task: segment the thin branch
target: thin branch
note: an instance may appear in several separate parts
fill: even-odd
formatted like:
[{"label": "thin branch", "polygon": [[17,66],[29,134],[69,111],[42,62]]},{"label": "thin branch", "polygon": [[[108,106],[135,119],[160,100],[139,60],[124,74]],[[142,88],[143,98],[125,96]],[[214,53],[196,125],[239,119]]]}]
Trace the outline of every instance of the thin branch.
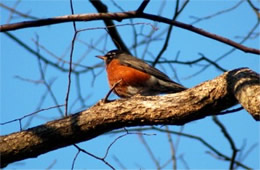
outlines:
[{"label": "thin branch", "polygon": [[228,141],[230,145],[233,152],[232,155],[230,162],[230,166],[229,169],[232,169],[230,170],[234,169],[234,165],[236,161],[236,155],[238,151],[232,138],[227,131],[224,125],[220,122],[216,116],[213,116],[213,120],[220,128],[224,135]]},{"label": "thin branch", "polygon": [[239,108],[228,110],[221,112],[221,114],[224,114],[236,112],[244,109],[243,107],[239,107]]},{"label": "thin branch", "polygon": [[[191,61],[187,61],[173,60],[161,60],[157,62],[158,64],[167,63],[173,63],[186,65],[190,65],[198,63],[201,61],[205,61],[209,63],[209,66],[212,65],[219,70],[223,72],[226,72],[227,70],[223,68],[214,61],[211,60],[202,54],[200,53],[198,54],[202,56],[201,57],[197,59]],[[154,61],[147,61],[145,62],[151,63]],[[193,76],[188,76],[191,77]]]},{"label": "thin branch", "polygon": [[54,160],[53,161],[46,169],[47,170],[48,170],[55,169],[53,168],[57,161],[56,159]]},{"label": "thin branch", "polygon": [[78,149],[78,150],[74,158],[73,159],[71,170],[73,170],[75,165],[76,160],[81,151],[81,150]]},{"label": "thin branch", "polygon": [[[48,93],[49,95],[49,91],[46,87],[46,90],[41,97],[41,98],[38,105],[37,106],[35,110],[37,111],[40,110],[44,102],[47,97]],[[29,117],[29,118],[23,127],[23,129],[27,129],[30,125],[31,121],[33,120],[34,116],[33,116]],[[56,79],[53,79],[48,83],[50,87],[53,85]],[[54,117],[53,119],[55,119]]]},{"label": "thin branch", "polygon": [[231,7],[217,12],[213,14],[203,17],[200,18],[192,16],[191,18],[196,18],[194,19],[196,20],[189,24],[193,25],[196,24],[201,21],[213,18],[214,17],[218,16],[222,14],[224,14],[233,10],[240,6],[244,1],[245,0],[240,0],[238,3]]},{"label": "thin branch", "polygon": [[[78,32],[77,31],[76,25],[75,21],[71,22],[73,23],[74,34],[73,37],[71,45],[72,43],[72,45],[70,53],[69,67],[68,78],[68,83],[66,95],[65,100],[65,116],[68,116],[68,105],[70,92],[71,84],[71,76],[72,70],[73,54],[74,50],[75,42],[77,35]],[[72,15],[74,14],[73,4],[72,0],[70,0],[70,7]]]},{"label": "thin branch", "polygon": [[208,63],[212,65],[216,68],[222,71],[222,72],[226,72],[227,70],[223,68],[219,65],[218,65],[216,61],[213,61],[208,58],[203,55],[205,54],[200,53],[198,54],[202,57],[199,59],[207,61]]},{"label": "thin branch", "polygon": [[126,131],[126,133],[117,137],[112,143],[109,143],[111,144],[107,147],[105,155],[104,154],[103,159],[107,159],[106,158],[108,155],[110,149],[113,145],[115,143],[121,138],[127,135],[129,135],[128,131]]},{"label": "thin branch", "polygon": [[115,83],[106,95],[104,99],[103,100],[105,103],[110,101],[108,99],[110,95],[112,92],[113,92],[116,87],[122,80],[121,78],[120,80]]},{"label": "thin branch", "polygon": [[[119,136],[112,141],[107,148],[105,153],[103,157],[99,157],[95,155],[90,153],[79,147],[75,144],[73,144],[78,150],[83,152],[93,157],[98,160],[100,160],[106,164],[112,169],[116,169],[113,166],[108,163],[105,159],[106,159],[111,148],[117,141],[123,137],[125,137],[127,135],[132,134],[136,134],[134,133],[128,133],[128,129],[127,131],[124,127],[124,130],[126,133],[122,135]],[[78,152],[74,158],[73,162],[72,167],[74,167],[74,164],[77,156],[79,152]]]},{"label": "thin branch", "polygon": [[[226,155],[217,150],[217,149],[202,138],[198,136],[193,135],[181,132],[171,131],[173,130],[167,130],[153,126],[150,128],[133,128],[128,131],[145,131],[153,129],[151,130],[156,130],[160,132],[169,133],[180,136],[186,137],[191,139],[196,140],[203,144],[203,145],[209,149],[216,155],[223,160],[227,161],[231,161],[231,158],[230,158]],[[235,163],[239,166],[246,169],[251,169],[251,168],[245,165],[240,162],[235,160]],[[111,133],[120,133],[123,131],[114,131]]]},{"label": "thin branch", "polygon": [[[155,15],[144,13],[138,13],[135,11],[127,11],[129,12],[108,13],[104,13],[82,14],[62,16],[53,18],[42,19],[33,21],[27,21],[11,24],[1,25],[0,28],[0,32],[4,32],[19,29],[31,27],[36,27],[62,23],[76,21],[84,21],[103,20],[107,21],[108,20],[116,20],[120,21],[125,19],[136,18],[142,18],[151,20],[165,23],[179,27],[196,33],[204,36],[218,41],[236,48],[247,53],[258,54],[260,54],[260,49],[250,48],[235,42],[227,38],[211,33],[199,28],[195,27],[191,25],[176,21],[173,21],[170,19]],[[122,46],[122,44],[120,44],[122,49],[128,52],[127,47],[125,50]],[[108,26],[113,24],[110,23]],[[90,1],[93,2],[97,2],[95,1]],[[117,42],[119,41],[117,38]]]},{"label": "thin branch", "polygon": [[[58,64],[51,61],[45,58],[45,57],[38,53],[26,44],[21,40],[19,39],[15,36],[9,32],[4,32],[5,36],[6,35],[17,43],[22,47],[28,51],[30,53],[37,57],[46,64],[48,64],[59,70],[63,72],[69,72],[69,69],[64,68],[59,66]],[[75,71],[74,69],[73,73],[76,72],[74,73],[79,73],[88,72],[89,70],[89,68],[86,69],[78,71]]]},{"label": "thin branch", "polygon": [[249,5],[253,10],[255,12],[258,19],[259,21],[260,16],[260,12],[259,14],[260,9],[255,6],[251,1],[252,0],[247,0],[247,1]]},{"label": "thin branch", "polygon": [[140,133],[138,136],[140,140],[146,149],[153,162],[154,162],[158,170],[159,168],[160,170],[160,164],[155,157],[155,156],[152,151],[150,147],[144,138]]},{"label": "thin branch", "polygon": [[[251,30],[249,32],[244,38],[244,39],[239,42],[239,44],[242,44],[248,40],[254,32],[254,31],[258,29],[259,27],[260,20],[258,20]],[[238,49],[236,48],[235,47],[231,49],[226,52],[222,55],[217,58],[217,59],[213,61],[215,63],[221,60],[232,53]],[[207,69],[210,65],[211,64],[209,64],[205,66],[200,70],[189,76],[189,77],[193,77],[199,74]]]},{"label": "thin branch", "polygon": [[20,121],[25,118],[36,114],[40,112],[46,111],[52,109],[59,107],[63,107],[65,105],[63,104],[64,105],[59,105],[53,106],[46,108],[41,109],[34,112],[28,114],[19,118],[14,119],[6,122],[0,123],[1,126],[4,125],[17,121]]},{"label": "thin branch", "polygon": [[[168,29],[168,30],[165,41],[162,47],[162,48],[152,64],[152,66],[155,66],[158,62],[160,58],[163,54],[167,48],[168,47],[168,43],[170,39],[173,26],[174,25],[170,25]],[[179,0],[177,0],[176,3],[175,8],[175,12],[172,19],[174,22],[178,17],[180,13],[181,15],[181,12],[188,3],[190,1],[185,1],[185,2],[179,12],[179,9],[178,11],[179,5]]]},{"label": "thin branch", "polygon": [[115,162],[117,162],[121,169],[126,170],[127,170],[127,169],[120,161],[114,154],[113,156],[113,160],[114,158]]},{"label": "thin branch", "polygon": [[0,3],[0,7],[2,7],[12,12],[13,13],[14,13],[22,17],[32,19],[39,19],[37,17],[31,16],[27,14],[21,13],[23,12],[18,11],[13,8],[9,7],[2,3]]},{"label": "thin branch", "polygon": [[[177,168],[176,153],[176,152],[173,142],[172,138],[170,133],[167,133],[168,140],[171,150],[171,157],[173,164],[173,170],[176,170]],[[167,125],[165,128],[166,131],[169,131],[169,129]]]},{"label": "thin branch", "polygon": [[[15,13],[11,11],[9,16],[7,20],[7,24],[8,23],[13,19],[13,15]],[[17,0],[14,4],[12,8],[15,9],[16,9],[18,5],[19,5],[21,1],[19,0]]]},{"label": "thin branch", "polygon": [[152,20],[169,24],[171,24],[178,27],[191,31],[204,36],[218,41],[223,43],[234,47],[245,52],[256,54],[260,54],[260,50],[258,49],[251,48],[244,46],[229,39],[224,37],[222,37],[218,35],[210,33],[204,30],[193,26],[188,24],[182,23],[177,21],[173,21],[166,18],[154,15],[148,14],[142,14],[141,17],[148,19],[152,19]]},{"label": "thin branch", "polygon": [[[58,60],[58,62],[62,62],[62,64],[66,63],[67,64],[71,63],[70,62],[66,60],[61,57],[59,57],[45,47],[38,42],[37,43],[34,39],[33,42],[37,45],[44,51],[51,56]],[[85,69],[93,69],[93,67],[86,66],[78,63],[73,63],[71,64],[75,67],[74,68],[77,66],[81,67]],[[76,74],[80,73],[78,72],[74,73]]]},{"label": "thin branch", "polygon": [[94,158],[103,162],[112,169],[115,170],[115,168],[103,158],[101,158],[83,149],[78,146],[79,145],[73,144],[78,150]]},{"label": "thin branch", "polygon": [[254,150],[259,144],[260,143],[256,143],[251,146],[249,148],[245,153],[242,157],[241,155],[241,161],[245,160],[249,154],[253,151],[254,151]]},{"label": "thin branch", "polygon": [[[145,30],[144,27],[142,27],[139,34],[137,35],[145,38],[139,43],[139,46],[144,42],[145,47],[142,54],[141,58],[144,59],[144,56],[147,54],[145,53],[149,53],[149,50],[148,50],[151,43],[153,42],[154,38],[152,38],[155,33],[154,29],[153,31],[152,29],[148,34]],[[161,16],[163,12],[166,5],[167,1],[162,1],[161,5],[160,6],[159,8],[158,6],[158,10],[156,14],[160,16]],[[164,30],[162,30],[161,33],[158,34],[160,35],[154,36],[159,37],[164,34],[166,29]],[[153,21],[154,22],[153,24],[157,27],[159,24],[159,22]],[[138,45],[134,46],[134,48],[138,47],[136,46]]]},{"label": "thin branch", "polygon": [[[36,53],[38,54],[37,56],[39,68],[41,80],[43,80],[43,83],[46,87],[51,96],[51,97],[53,100],[55,104],[55,105],[59,105],[59,103],[55,95],[54,94],[53,90],[52,90],[50,85],[48,84],[46,80],[44,71],[42,65],[41,60],[39,56],[40,56],[40,50],[38,44],[39,44],[38,40],[39,42],[39,38],[37,34],[36,37],[36,42],[37,40],[36,47],[37,48]],[[61,107],[57,107],[59,112],[62,117],[63,115],[63,113],[61,109],[59,108]]]},{"label": "thin branch", "polygon": [[43,82],[43,80],[34,80],[27,78],[22,77],[18,75],[15,75],[14,78],[19,79],[19,80],[31,83],[36,84],[42,84]]},{"label": "thin branch", "polygon": [[[166,131],[163,129],[152,126],[154,127],[151,128],[157,130],[161,132],[171,133],[176,135],[180,135],[181,136],[186,137],[197,140],[200,142],[212,151],[217,155],[218,155],[218,157],[222,158],[222,160],[230,161],[233,159],[231,158],[230,158],[219,151],[207,142],[202,138],[201,137],[188,134],[181,132],[182,133],[173,131],[170,130]],[[235,163],[240,166],[246,169],[252,169],[247,166],[235,160],[234,161]],[[144,127],[142,130],[146,130]]]},{"label": "thin branch", "polygon": [[185,160],[183,155],[181,155],[178,157],[183,164],[185,168],[189,170],[190,169],[187,162]]}]

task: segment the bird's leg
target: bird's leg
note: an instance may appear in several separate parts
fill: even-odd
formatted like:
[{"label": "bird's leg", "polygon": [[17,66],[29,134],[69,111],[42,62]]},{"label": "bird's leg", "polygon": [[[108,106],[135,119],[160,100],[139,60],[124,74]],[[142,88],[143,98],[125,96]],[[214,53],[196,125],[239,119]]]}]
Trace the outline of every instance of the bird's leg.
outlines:
[{"label": "bird's leg", "polygon": [[106,95],[104,99],[103,100],[104,103],[112,102],[114,100],[108,100],[108,98],[112,92],[116,87],[122,80],[121,78],[120,80],[115,83]]}]

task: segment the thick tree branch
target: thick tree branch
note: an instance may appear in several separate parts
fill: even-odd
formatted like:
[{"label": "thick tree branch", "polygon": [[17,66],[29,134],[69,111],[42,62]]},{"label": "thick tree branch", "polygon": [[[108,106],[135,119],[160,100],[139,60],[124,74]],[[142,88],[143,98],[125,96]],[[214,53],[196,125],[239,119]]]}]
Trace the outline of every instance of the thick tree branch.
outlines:
[{"label": "thick tree branch", "polygon": [[[236,98],[243,107],[253,116],[255,120],[260,120],[260,81],[259,74],[257,74],[249,70],[245,73],[245,71],[243,70],[238,70],[238,71],[233,74],[235,75],[231,75],[227,77],[229,79],[227,79],[230,84],[230,90],[232,90]],[[247,74],[246,76],[244,75]]]},{"label": "thick tree branch", "polygon": [[127,99],[122,99],[108,103],[104,103],[100,102],[88,109],[79,113],[71,115],[62,119],[49,122],[45,124],[23,131],[0,137],[1,167],[4,167],[10,163],[28,158],[36,157],[44,153],[73,144],[91,139],[112,130],[125,127],[151,125],[182,125],[191,121],[203,118],[210,115],[219,115],[221,111],[233,106],[239,102],[257,121],[260,117],[260,75],[246,68],[242,68],[227,72],[211,81],[207,81],[199,85],[179,93],[165,95],[163,96],[138,96]]},{"label": "thick tree branch", "polygon": [[138,13],[142,13],[150,1],[151,0],[143,0],[142,4],[141,4],[137,10]]},{"label": "thick tree branch", "polygon": [[[115,25],[113,21],[111,20],[104,20],[104,22],[107,27],[108,32],[110,36],[112,39],[112,40],[117,48],[127,52],[130,54],[130,52],[119,34],[116,28],[117,27],[110,27],[114,25]],[[108,13],[108,11],[107,6],[106,6],[99,0],[90,0],[90,1],[95,8],[96,8],[99,13]]]},{"label": "thick tree branch", "polygon": [[31,27],[36,27],[62,23],[66,22],[79,21],[83,21],[106,20],[115,20],[120,21],[124,19],[135,18],[143,18],[168,24],[188,30],[204,36],[218,41],[224,43],[241,50],[245,52],[256,54],[260,54],[260,50],[259,49],[251,48],[245,46],[228,39],[212,33],[210,33],[202,29],[193,26],[188,24],[183,23],[159,16],[145,13],[139,13],[136,11],[128,11],[128,12],[106,13],[100,13],[84,14],[70,15],[51,18],[37,20],[31,21],[27,21],[11,24],[1,25],[0,28],[0,32],[12,31],[13,30]]}]

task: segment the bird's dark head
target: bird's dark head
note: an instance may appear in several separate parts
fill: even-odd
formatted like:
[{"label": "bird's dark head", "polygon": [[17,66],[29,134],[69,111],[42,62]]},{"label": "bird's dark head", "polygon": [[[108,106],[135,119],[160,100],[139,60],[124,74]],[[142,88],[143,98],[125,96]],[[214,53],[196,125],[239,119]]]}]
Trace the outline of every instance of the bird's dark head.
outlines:
[{"label": "bird's dark head", "polygon": [[120,50],[116,49],[114,50],[112,50],[108,52],[103,56],[95,56],[105,61],[106,64],[110,63],[112,60],[117,58],[121,55],[119,54],[123,54],[124,52]]}]

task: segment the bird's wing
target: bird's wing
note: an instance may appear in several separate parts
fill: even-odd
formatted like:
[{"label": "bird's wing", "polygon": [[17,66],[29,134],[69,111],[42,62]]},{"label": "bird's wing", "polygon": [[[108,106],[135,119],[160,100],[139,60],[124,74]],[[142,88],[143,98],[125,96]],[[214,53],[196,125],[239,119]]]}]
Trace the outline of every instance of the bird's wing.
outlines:
[{"label": "bird's wing", "polygon": [[126,55],[124,55],[123,60],[120,60],[120,63],[123,65],[129,66],[133,68],[138,69],[138,70],[149,74],[152,75],[157,78],[168,82],[173,82],[169,77],[157,69],[144,62],[144,61],[134,57]]}]

